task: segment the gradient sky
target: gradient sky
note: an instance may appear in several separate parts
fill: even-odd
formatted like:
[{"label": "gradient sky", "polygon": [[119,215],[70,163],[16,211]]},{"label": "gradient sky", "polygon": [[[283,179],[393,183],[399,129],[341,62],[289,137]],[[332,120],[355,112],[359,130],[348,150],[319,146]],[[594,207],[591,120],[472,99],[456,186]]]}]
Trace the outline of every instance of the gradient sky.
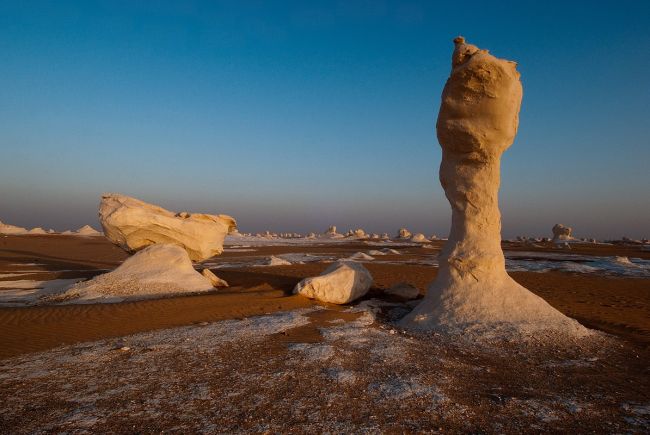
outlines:
[{"label": "gradient sky", "polygon": [[453,38],[458,35],[500,57],[518,61],[524,88],[519,135],[503,158],[501,200],[504,236],[547,235],[558,221],[573,227],[576,236],[650,238],[650,1],[524,1],[508,2],[308,1],[150,2],[130,1],[0,1],[0,220],[17,225],[65,229],[89,223],[98,228],[97,207],[101,192],[116,191],[173,209],[232,214],[243,231],[323,231],[328,225],[393,233],[402,225],[414,231],[447,235],[450,211],[437,177],[441,154],[434,130],[441,92],[449,72]]}]

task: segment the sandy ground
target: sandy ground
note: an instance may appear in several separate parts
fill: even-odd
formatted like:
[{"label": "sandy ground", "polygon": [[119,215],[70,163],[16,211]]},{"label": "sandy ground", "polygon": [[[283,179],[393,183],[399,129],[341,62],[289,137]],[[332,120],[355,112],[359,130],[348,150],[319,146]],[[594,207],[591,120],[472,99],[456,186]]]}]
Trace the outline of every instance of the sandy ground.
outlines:
[{"label": "sandy ground", "polygon": [[[408,310],[408,305],[382,298],[380,289],[405,280],[424,291],[437,269],[416,263],[417,258],[435,256],[436,250],[400,246],[400,264],[366,264],[376,281],[366,304],[383,304],[374,318],[368,311],[350,312],[360,307],[323,307],[289,292],[301,278],[319,273],[328,265],[321,263],[294,264],[289,266],[219,268],[219,264],[254,256],[303,253],[343,256],[374,248],[356,242],[346,245],[263,247],[226,253],[210,262],[210,268],[232,286],[211,294],[112,304],[0,308],[0,433],[80,431],[136,433],[214,431],[299,432],[328,431],[376,431],[593,432],[644,432],[650,423],[650,280],[557,272],[513,272],[511,276],[560,310],[589,327],[610,333],[575,342],[556,337],[549,341],[480,344],[470,340],[450,340],[437,335],[407,335],[396,329],[391,322]],[[51,236],[0,237],[0,271],[30,271],[29,279],[89,277],[119,264],[127,256],[102,238]],[[617,255],[644,257],[629,247],[597,247],[581,254],[610,256]]]}]

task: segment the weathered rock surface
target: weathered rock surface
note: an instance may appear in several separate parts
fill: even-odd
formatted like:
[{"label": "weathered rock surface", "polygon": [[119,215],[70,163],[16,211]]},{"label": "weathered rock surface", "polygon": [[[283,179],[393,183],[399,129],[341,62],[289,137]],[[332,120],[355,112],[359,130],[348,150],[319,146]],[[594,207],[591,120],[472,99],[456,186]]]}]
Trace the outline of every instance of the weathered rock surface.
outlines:
[{"label": "weathered rock surface", "polygon": [[216,275],[210,270],[206,268],[202,270],[201,274],[210,281],[214,288],[215,287],[227,287],[229,286],[227,282]]},{"label": "weathered rock surface", "polygon": [[298,283],[294,289],[293,293],[302,295],[312,299],[316,299],[326,303],[339,304],[344,304],[349,303],[365,295],[371,286],[373,281],[371,274],[363,265],[351,262],[336,262],[331,265],[319,276],[307,278]]},{"label": "weathered rock surface", "polygon": [[437,135],[442,148],[440,179],[452,209],[452,223],[449,238],[439,257],[439,270],[423,301],[401,321],[404,327],[417,329],[438,330],[453,333],[470,330],[480,333],[533,333],[543,330],[554,330],[573,335],[584,335],[588,331],[574,320],[566,317],[543,300],[517,283],[506,274],[500,234],[501,224],[498,203],[498,192],[500,180],[500,156],[512,143],[517,131],[522,89],[515,63],[497,58],[458,37],[455,41],[451,74],[444,88],[437,124]]},{"label": "weathered rock surface", "polygon": [[102,198],[99,211],[99,218],[106,237],[117,245],[130,252],[134,252],[154,244],[174,244],[184,247],[192,261],[201,261],[219,254],[223,251],[223,242],[226,235],[236,228],[236,222],[232,217],[225,215],[215,215],[183,212],[175,214],[161,207],[154,205],[120,194],[105,194]]},{"label": "weathered rock surface", "polygon": [[53,301],[67,301],[84,300],[89,302],[104,300],[112,300],[117,301],[127,298],[136,298],[158,296],[166,294],[191,293],[213,290],[213,285],[210,280],[195,270],[186,250],[176,244],[154,244],[138,252],[124,261],[119,267],[112,271],[98,276],[90,280],[76,284],[69,289],[63,294],[56,297]]},{"label": "weathered rock surface", "polygon": [[562,224],[557,224],[552,227],[553,237],[552,242],[562,242],[570,240],[573,240],[572,233],[572,228],[566,226]]}]

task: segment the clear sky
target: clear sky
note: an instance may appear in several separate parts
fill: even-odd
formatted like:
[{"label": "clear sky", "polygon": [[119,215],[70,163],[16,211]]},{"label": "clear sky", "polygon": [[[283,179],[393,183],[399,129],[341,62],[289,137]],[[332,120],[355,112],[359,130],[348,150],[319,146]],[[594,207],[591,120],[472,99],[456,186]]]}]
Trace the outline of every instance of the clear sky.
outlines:
[{"label": "clear sky", "polygon": [[518,138],[503,157],[501,200],[504,235],[548,235],[555,222],[572,226],[577,237],[650,237],[650,1],[515,1],[511,2],[307,1],[150,2],[138,1],[0,1],[0,220],[17,225],[65,229],[89,223],[97,227],[97,207],[101,192],[116,191],[173,209],[232,214],[243,231],[323,231],[328,225],[393,233],[402,225],[414,231],[447,235],[450,213],[437,177],[441,154],[434,130],[441,90],[450,71],[452,39],[458,35],[500,57],[518,61],[525,91]]}]

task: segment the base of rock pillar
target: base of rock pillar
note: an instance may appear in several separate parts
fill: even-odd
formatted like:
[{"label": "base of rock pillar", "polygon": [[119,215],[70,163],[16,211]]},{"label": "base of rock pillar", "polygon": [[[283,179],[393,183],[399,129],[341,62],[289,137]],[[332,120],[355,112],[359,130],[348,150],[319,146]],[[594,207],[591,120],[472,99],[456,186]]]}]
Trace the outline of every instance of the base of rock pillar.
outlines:
[{"label": "base of rock pillar", "polygon": [[589,335],[590,331],[575,320],[564,315],[541,298],[520,285],[505,273],[501,276],[492,278],[483,282],[471,278],[453,283],[436,281],[430,287],[424,300],[399,323],[406,329],[456,334],[473,333],[488,336],[497,335],[504,338],[511,334],[519,334],[528,335],[546,331],[577,337]]}]

